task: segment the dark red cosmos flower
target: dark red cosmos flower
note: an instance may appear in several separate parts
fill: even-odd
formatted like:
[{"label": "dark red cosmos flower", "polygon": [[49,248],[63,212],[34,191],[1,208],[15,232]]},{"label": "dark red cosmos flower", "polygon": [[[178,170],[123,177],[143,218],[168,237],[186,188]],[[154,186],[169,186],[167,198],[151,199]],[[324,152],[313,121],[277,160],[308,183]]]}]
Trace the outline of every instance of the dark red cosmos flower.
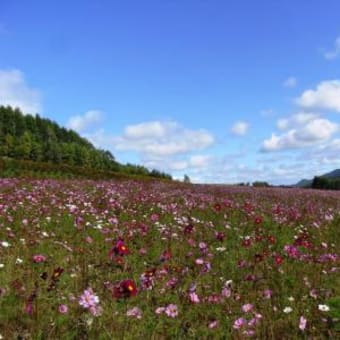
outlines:
[{"label": "dark red cosmos flower", "polygon": [[274,258],[276,265],[281,265],[283,262],[283,258],[279,255],[274,255]]},{"label": "dark red cosmos flower", "polygon": [[185,234],[191,234],[193,232],[194,228],[195,227],[191,224],[189,224],[183,228],[185,229],[183,230]]},{"label": "dark red cosmos flower", "polygon": [[257,224],[261,224],[263,221],[263,220],[262,216],[256,216],[254,221],[256,225]]},{"label": "dark red cosmos flower", "polygon": [[135,296],[137,293],[137,287],[134,281],[130,279],[127,279],[120,282],[114,287],[113,292],[113,296],[118,299],[123,298],[127,298],[133,296]]},{"label": "dark red cosmos flower", "polygon": [[225,233],[223,232],[216,232],[215,235],[217,240],[222,241],[223,241],[225,237]]},{"label": "dark red cosmos flower", "polygon": [[221,204],[217,203],[214,205],[214,209],[216,213],[217,212],[221,211],[222,207]]},{"label": "dark red cosmos flower", "polygon": [[119,256],[123,256],[129,254],[130,252],[129,250],[122,239],[119,239],[116,243],[111,249],[109,253],[110,260],[111,259],[112,259],[114,255]]}]

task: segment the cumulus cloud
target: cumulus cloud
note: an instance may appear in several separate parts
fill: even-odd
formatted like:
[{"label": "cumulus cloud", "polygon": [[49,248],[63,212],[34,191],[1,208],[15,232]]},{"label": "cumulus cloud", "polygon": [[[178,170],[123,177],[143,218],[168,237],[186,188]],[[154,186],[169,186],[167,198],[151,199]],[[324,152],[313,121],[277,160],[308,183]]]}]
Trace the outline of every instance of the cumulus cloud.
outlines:
[{"label": "cumulus cloud", "polygon": [[0,70],[0,105],[16,107],[20,108],[24,113],[28,113],[35,114],[41,112],[42,108],[41,101],[41,95],[39,91],[28,86],[25,79],[24,74],[20,71],[15,69],[13,70]]},{"label": "cumulus cloud", "polygon": [[283,83],[283,86],[287,88],[292,88],[296,87],[297,83],[297,78],[295,77],[291,77],[287,78]]},{"label": "cumulus cloud", "polygon": [[328,60],[336,59],[336,58],[340,56],[340,35],[335,41],[333,49],[324,53],[324,57]]},{"label": "cumulus cloud", "polygon": [[233,126],[231,128],[231,133],[238,136],[242,136],[246,134],[249,128],[249,124],[247,122],[241,121],[237,121],[239,122],[235,122]]},{"label": "cumulus cloud", "polygon": [[264,140],[262,146],[261,151],[266,152],[270,152],[290,149],[294,149],[312,145],[328,140],[335,132],[339,131],[339,125],[326,119],[318,118],[309,121],[305,124],[289,130],[281,135],[272,134],[271,138]]},{"label": "cumulus cloud", "polygon": [[196,155],[186,156],[188,155],[165,157],[166,158],[159,157],[155,157],[151,159],[143,159],[142,163],[149,168],[154,168],[161,169],[165,171],[176,172],[176,173],[184,171],[188,171],[195,172],[195,170],[201,171],[201,170],[210,166],[212,160],[212,156],[198,154]]},{"label": "cumulus cloud", "polygon": [[176,122],[171,122],[154,121],[150,122],[145,122],[134,125],[130,125],[126,127],[122,136],[112,138],[111,142],[116,150],[126,150],[135,151],[145,155],[163,157],[186,153],[204,149],[208,147],[214,143],[214,137],[208,132],[202,129],[194,130],[188,129],[181,126]]},{"label": "cumulus cloud", "polygon": [[71,117],[68,121],[66,125],[67,127],[76,131],[81,132],[85,131],[90,127],[91,127],[95,124],[99,123],[102,121],[103,115],[101,111],[97,110],[91,110],[89,111],[88,111],[82,115],[78,115]]},{"label": "cumulus cloud", "polygon": [[319,115],[315,113],[307,112],[299,112],[287,118],[282,118],[277,121],[277,125],[278,129],[283,130],[285,130],[289,128],[293,128],[297,125],[301,125],[306,123],[319,117]]},{"label": "cumulus cloud", "polygon": [[315,90],[310,89],[303,92],[301,96],[296,99],[297,104],[303,108],[313,110],[321,109],[322,110],[340,112],[340,80],[330,80],[328,81],[324,81],[318,84]]},{"label": "cumulus cloud", "polygon": [[321,144],[313,150],[311,150],[308,152],[303,152],[300,156],[300,160],[304,161],[308,160],[309,162],[312,160],[317,164],[338,164],[340,167],[340,161],[339,157],[340,151],[340,138],[334,138],[334,139]]}]

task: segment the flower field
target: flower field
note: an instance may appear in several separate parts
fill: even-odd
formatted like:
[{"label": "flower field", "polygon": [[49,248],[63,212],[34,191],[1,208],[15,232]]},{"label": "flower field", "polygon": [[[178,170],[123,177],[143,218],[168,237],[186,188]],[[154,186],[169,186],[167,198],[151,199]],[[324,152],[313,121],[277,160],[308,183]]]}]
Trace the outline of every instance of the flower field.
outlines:
[{"label": "flower field", "polygon": [[291,189],[188,185],[180,183],[159,181],[76,181],[1,179],[0,184],[0,334],[3,339],[169,339],[243,339],[248,337],[258,339],[315,339],[340,338],[340,254],[340,192]]}]

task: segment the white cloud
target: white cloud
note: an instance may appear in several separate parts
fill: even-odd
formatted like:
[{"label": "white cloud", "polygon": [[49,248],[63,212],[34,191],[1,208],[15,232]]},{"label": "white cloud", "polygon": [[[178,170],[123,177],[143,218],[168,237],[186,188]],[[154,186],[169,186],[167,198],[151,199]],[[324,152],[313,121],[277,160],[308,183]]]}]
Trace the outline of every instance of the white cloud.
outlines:
[{"label": "white cloud", "polygon": [[41,101],[41,95],[39,91],[35,89],[29,87],[26,83],[24,75],[21,71],[15,69],[13,70],[0,70],[0,105],[18,107],[25,113],[29,113],[34,114],[41,112],[42,108]]},{"label": "white cloud", "polygon": [[315,113],[305,112],[299,112],[295,114],[288,118],[284,118],[280,119],[277,121],[277,125],[278,129],[283,130],[285,130],[289,128],[293,128],[297,125],[305,124],[306,123],[310,121],[319,117],[319,115]]},{"label": "white cloud", "polygon": [[138,124],[127,126],[124,131],[125,138],[137,139],[152,138],[161,138],[165,136],[167,132],[173,128],[176,128],[177,124],[174,122],[163,122],[155,121],[153,122],[146,122]]},{"label": "white cloud", "polygon": [[241,136],[245,135],[247,132],[249,128],[249,124],[243,121],[239,121],[235,123],[234,124],[231,129],[231,131],[234,135]]},{"label": "white cloud", "polygon": [[283,86],[287,88],[292,88],[296,87],[297,83],[297,78],[295,77],[291,77],[287,78],[283,83]]},{"label": "white cloud", "polygon": [[211,161],[212,157],[209,155],[194,155],[190,157],[189,163],[191,167],[200,168],[206,167]]},{"label": "white cloud", "polygon": [[333,50],[329,51],[325,53],[324,52],[324,57],[328,60],[336,59],[336,58],[340,56],[340,35],[335,41]]},{"label": "white cloud", "polygon": [[155,157],[151,159],[146,159],[142,160],[142,163],[149,168],[154,168],[169,172],[174,172],[176,173],[184,171],[184,170],[193,172],[197,170],[200,171],[205,168],[206,168],[210,165],[212,160],[212,156],[208,155],[202,155],[198,154],[198,155],[187,156],[183,156],[179,157],[175,155],[176,156],[164,157]]},{"label": "white cloud", "polygon": [[76,131],[81,132],[86,130],[90,127],[91,127],[95,124],[99,123],[102,121],[103,115],[101,111],[97,110],[91,110],[84,113],[86,114],[74,116],[69,119],[67,123],[67,127]]},{"label": "white cloud", "polygon": [[340,80],[330,80],[328,81],[324,81],[318,84],[315,90],[305,90],[300,97],[296,99],[297,104],[303,108],[312,110],[317,109],[340,112]]},{"label": "white cloud", "polygon": [[330,121],[326,119],[317,118],[309,121],[305,124],[289,130],[281,135],[272,134],[272,136],[268,139],[264,140],[261,150],[264,152],[269,152],[282,150],[293,149],[304,147],[319,143],[330,139],[335,132],[339,131],[339,125]]},{"label": "white cloud", "polygon": [[188,129],[181,126],[175,122],[170,122],[152,121],[128,126],[126,127],[122,136],[112,138],[111,142],[114,148],[118,150],[128,150],[138,152],[145,156],[160,157],[166,157],[179,154],[184,154],[193,151],[205,149],[214,143],[214,137],[208,132],[202,129],[194,130]]}]

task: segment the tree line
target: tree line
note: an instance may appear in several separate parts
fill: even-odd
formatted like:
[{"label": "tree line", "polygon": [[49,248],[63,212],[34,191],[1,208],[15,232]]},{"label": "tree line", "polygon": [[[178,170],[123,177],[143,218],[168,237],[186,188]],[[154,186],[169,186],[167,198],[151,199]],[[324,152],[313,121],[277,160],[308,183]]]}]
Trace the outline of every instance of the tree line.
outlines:
[{"label": "tree line", "polygon": [[318,189],[335,190],[340,190],[340,178],[329,178],[321,176],[315,176],[312,183],[312,188]]},{"label": "tree line", "polygon": [[55,122],[37,115],[34,116],[29,114],[25,115],[17,108],[0,106],[0,157],[22,160],[60,164],[122,173],[129,174],[171,179],[171,176],[155,169],[150,170],[143,166],[131,164],[121,164],[115,160],[115,158],[110,151],[96,148],[87,140],[74,131],[60,126]]}]

